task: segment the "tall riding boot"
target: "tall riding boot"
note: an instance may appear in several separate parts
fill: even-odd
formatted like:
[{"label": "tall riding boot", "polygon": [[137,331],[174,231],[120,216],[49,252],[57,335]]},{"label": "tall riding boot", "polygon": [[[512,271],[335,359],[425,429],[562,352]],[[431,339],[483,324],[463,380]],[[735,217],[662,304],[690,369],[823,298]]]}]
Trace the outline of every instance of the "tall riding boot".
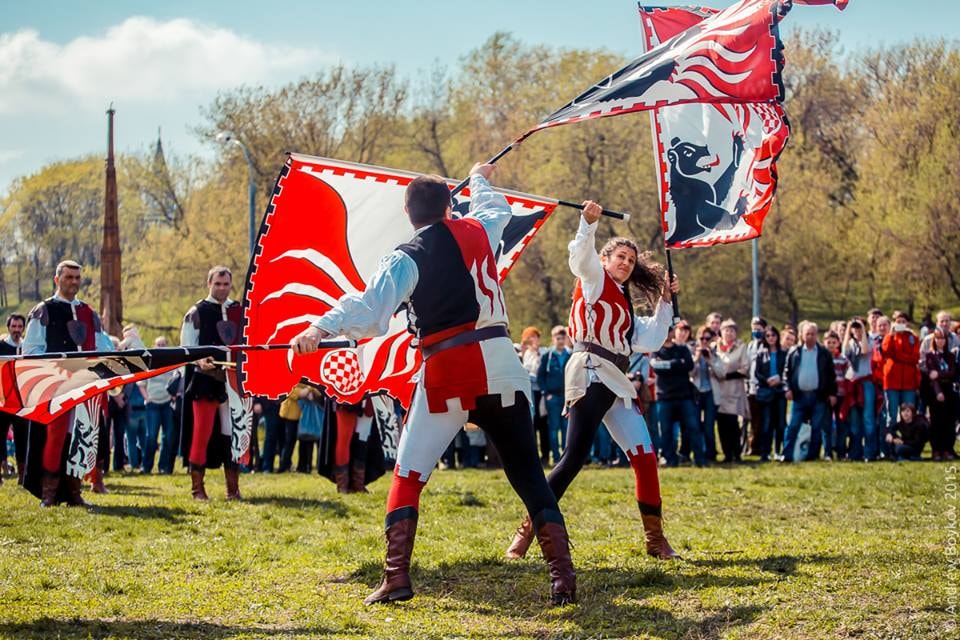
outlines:
[{"label": "tall riding boot", "polygon": [[103,478],[103,470],[98,466],[94,468],[92,475],[92,492],[95,494],[104,494],[109,493],[104,485]]},{"label": "tall riding boot", "polygon": [[513,541],[506,551],[504,556],[508,559],[521,559],[525,556],[534,537],[532,523],[528,515],[522,522],[516,531]]},{"label": "tall riding boot", "polygon": [[680,559],[680,555],[673,550],[663,533],[662,524],[661,508],[638,503],[640,510],[645,534],[646,550],[649,555],[662,560]]},{"label": "tall riding boot", "polygon": [[204,481],[205,469],[204,467],[190,464],[190,473],[192,484],[192,497],[196,500],[207,501],[208,497],[205,491]]},{"label": "tall riding boot", "polygon": [[411,599],[414,595],[409,575],[410,564],[416,532],[418,513],[414,507],[408,506],[390,512],[386,519],[386,553],[383,579],[377,589],[364,600],[365,605],[402,601]]},{"label": "tall riding boot", "polygon": [[349,488],[350,492],[361,493],[369,493],[365,486],[365,473],[366,465],[364,461],[360,460],[354,460],[351,465],[350,476],[350,483]]},{"label": "tall riding boot", "polygon": [[18,478],[17,483],[20,487],[23,485],[25,473],[25,465],[21,464],[17,464],[17,476]]},{"label": "tall riding boot", "polygon": [[41,481],[41,507],[51,507],[57,505],[57,494],[59,487],[60,479],[59,474],[54,473],[44,472]]},{"label": "tall riding boot", "polygon": [[86,507],[91,506],[82,498],[82,479],[67,475],[64,481],[66,486],[68,495],[67,500],[67,504],[70,506],[77,506]]},{"label": "tall riding boot", "polygon": [[343,494],[350,493],[350,488],[349,484],[350,480],[349,475],[349,465],[343,465],[341,466],[334,466],[332,471],[333,473],[333,478],[338,492]]},{"label": "tall riding boot", "polygon": [[238,501],[242,499],[239,489],[239,469],[235,467],[230,467],[224,466],[224,472],[226,487],[226,499]]},{"label": "tall riding boot", "polygon": [[569,549],[568,535],[559,513],[555,513],[554,519],[561,522],[550,521],[540,517],[536,533],[543,555],[548,564],[551,583],[551,603],[557,606],[576,603],[576,580]]}]

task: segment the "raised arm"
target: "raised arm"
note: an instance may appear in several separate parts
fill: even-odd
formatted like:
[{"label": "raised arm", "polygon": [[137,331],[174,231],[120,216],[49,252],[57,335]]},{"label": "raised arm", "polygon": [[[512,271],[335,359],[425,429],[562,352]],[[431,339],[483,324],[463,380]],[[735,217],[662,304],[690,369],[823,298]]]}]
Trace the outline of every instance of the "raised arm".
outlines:
[{"label": "raised arm", "polygon": [[[590,222],[582,216],[575,236],[568,246],[569,258],[569,267],[574,276],[580,278],[585,297],[591,300],[599,296],[602,290],[604,279],[604,270],[599,256],[596,249],[596,238],[597,222]],[[595,296],[590,295],[593,291]]]},{"label": "raised arm", "polygon": [[329,337],[342,335],[352,339],[358,339],[380,335],[387,331],[391,318],[397,310],[411,295],[418,281],[418,272],[416,264],[406,253],[397,250],[381,259],[378,269],[362,293],[349,293],[340,298],[338,304],[311,325]]},{"label": "raised arm", "polygon": [[492,251],[496,254],[504,231],[512,218],[512,209],[504,195],[494,190],[488,179],[492,169],[488,172],[484,169],[493,165],[476,165],[472,171],[469,184],[471,197],[468,216],[477,219],[484,228],[488,236]]}]

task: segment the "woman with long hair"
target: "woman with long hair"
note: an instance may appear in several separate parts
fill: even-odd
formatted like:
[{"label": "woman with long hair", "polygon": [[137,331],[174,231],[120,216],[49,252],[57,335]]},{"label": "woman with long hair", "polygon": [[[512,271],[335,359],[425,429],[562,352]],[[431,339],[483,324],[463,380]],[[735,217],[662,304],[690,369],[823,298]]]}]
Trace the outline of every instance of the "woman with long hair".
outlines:
[{"label": "woman with long hair", "polygon": [[[559,501],[587,460],[596,433],[602,422],[626,455],[635,474],[636,496],[644,528],[647,553],[662,560],[678,557],[663,535],[657,459],[646,424],[635,402],[637,391],[625,373],[631,352],[653,352],[660,348],[667,336],[671,321],[670,294],[680,289],[676,278],[668,286],[664,268],[653,261],[650,253],[640,251],[635,242],[626,238],[613,238],[597,254],[595,236],[601,209],[596,203],[587,202],[575,237],[568,247],[570,269],[577,278],[569,322],[574,351],[565,369],[565,400],[569,414],[567,445],[559,462],[548,476],[548,484]],[[506,554],[510,558],[523,558],[533,538],[532,522],[527,518],[520,526]],[[655,308],[652,318],[634,315],[634,305],[645,304]]]},{"label": "woman with long hair", "polygon": [[756,401],[760,416],[750,418],[758,420],[755,426],[760,435],[757,452],[762,462],[768,462],[775,442],[777,453],[782,448],[786,419],[786,410],[785,389],[782,376],[787,355],[780,343],[780,334],[776,327],[771,324],[765,328],[762,346],[758,349],[753,369],[754,381],[757,390]]},{"label": "woman with long hair", "polygon": [[851,383],[850,392],[845,400],[850,428],[850,439],[849,460],[875,460],[879,454],[879,448],[875,406],[876,392],[871,366],[874,346],[868,337],[864,322],[859,318],[854,318],[848,323],[843,342],[843,351],[849,363],[848,378]]},{"label": "woman with long hair", "polygon": [[934,330],[930,348],[921,361],[922,381],[921,390],[930,412],[930,438],[933,461],[947,461],[955,459],[954,445],[956,438],[956,431],[958,395],[955,386],[958,376],[956,355],[948,350],[949,334],[943,329],[938,327]]}]

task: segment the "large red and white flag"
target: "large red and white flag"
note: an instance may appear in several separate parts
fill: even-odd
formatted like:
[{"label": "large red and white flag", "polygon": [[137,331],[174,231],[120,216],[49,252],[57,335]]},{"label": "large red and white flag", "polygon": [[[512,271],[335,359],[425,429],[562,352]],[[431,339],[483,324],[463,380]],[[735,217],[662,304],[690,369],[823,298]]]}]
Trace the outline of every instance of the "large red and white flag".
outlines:
[{"label": "large red and white flag", "polygon": [[[70,410],[91,400],[109,390],[129,383],[138,382],[209,356],[222,360],[230,357],[228,347],[204,347],[182,348],[169,347],[112,352],[86,352],[52,353],[39,355],[0,357],[0,411],[11,413],[35,422],[46,424]],[[93,415],[90,408],[85,415]]]},{"label": "large red and white flag", "polygon": [[[258,248],[248,276],[244,305],[244,337],[248,344],[285,344],[334,305],[343,294],[363,291],[382,257],[412,237],[412,229],[402,207],[406,186],[420,174],[291,153],[282,170],[258,238]],[[408,407],[414,386],[413,377],[420,367],[419,352],[410,346],[414,336],[407,331],[407,313],[398,310],[384,336],[360,341],[357,349],[334,349],[298,357],[287,351],[263,351],[246,353],[240,367],[244,392],[274,398],[289,392],[294,385],[304,380],[321,387],[331,396],[348,403],[358,403],[365,395],[386,392]],[[529,241],[556,207],[558,201],[502,190],[515,213],[505,232],[497,255],[499,278],[503,280]],[[469,188],[455,196],[454,215],[464,215],[469,209]]]},{"label": "large red and white flag", "polygon": [[591,87],[571,102],[549,116],[527,134],[537,130],[587,119],[612,116],[669,105],[689,103],[732,103],[780,101],[784,94],[781,76],[783,61],[778,23],[790,6],[785,0],[741,0],[727,9],[710,14],[647,51],[626,66]]},{"label": "large red and white flag", "polygon": [[[777,183],[776,161],[786,144],[789,134],[785,113],[778,102],[753,103],[705,103],[668,106],[652,110],[653,134],[665,243],[669,249],[744,241],[760,236],[763,221],[771,207]],[[645,48],[652,51],[664,43],[719,14],[716,9],[693,7],[641,7],[640,12]]]}]

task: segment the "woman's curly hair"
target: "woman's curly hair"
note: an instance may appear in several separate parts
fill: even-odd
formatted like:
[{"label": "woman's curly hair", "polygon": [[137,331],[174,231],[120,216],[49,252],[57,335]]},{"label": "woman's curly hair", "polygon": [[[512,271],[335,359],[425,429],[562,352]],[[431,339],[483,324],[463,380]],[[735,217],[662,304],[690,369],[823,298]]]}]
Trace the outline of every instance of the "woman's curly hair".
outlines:
[{"label": "woman's curly hair", "polygon": [[629,278],[625,284],[627,288],[627,292],[634,305],[647,304],[656,308],[657,298],[661,296],[666,280],[666,271],[664,267],[653,259],[653,253],[649,251],[642,252],[633,240],[622,237],[614,237],[603,246],[600,255],[607,258],[619,247],[626,247],[633,250],[637,257],[637,261]]}]

